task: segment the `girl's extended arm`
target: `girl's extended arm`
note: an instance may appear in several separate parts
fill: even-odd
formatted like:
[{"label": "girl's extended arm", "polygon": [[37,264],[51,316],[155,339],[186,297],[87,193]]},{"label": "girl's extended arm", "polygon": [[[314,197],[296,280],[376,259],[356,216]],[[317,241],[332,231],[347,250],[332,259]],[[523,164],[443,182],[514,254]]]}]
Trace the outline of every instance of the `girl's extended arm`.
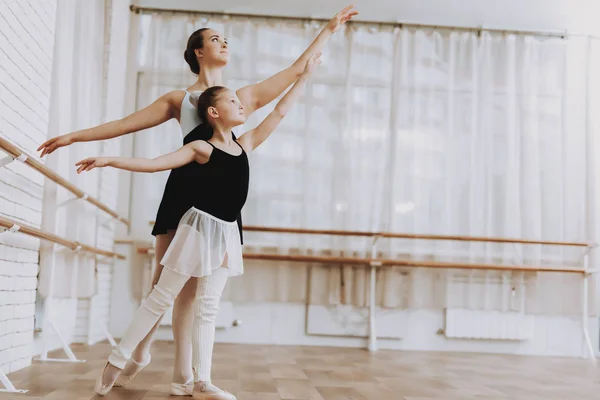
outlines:
[{"label": "girl's extended arm", "polygon": [[312,56],[307,62],[303,73],[293,86],[283,97],[278,103],[270,114],[255,128],[243,134],[239,139],[240,143],[248,153],[253,150],[266,140],[286,115],[301,94],[304,87],[310,76],[314,70],[315,66],[321,63],[320,58],[321,52]]},{"label": "girl's extended arm", "polygon": [[95,168],[106,167],[110,167],[137,172],[146,172],[150,173],[173,169],[180,167],[194,161],[205,162],[211,149],[207,144],[199,141],[195,141],[187,144],[174,152],[153,159],[143,158],[109,157],[93,157],[82,160],[75,164],[78,168],[77,173],[91,170]]}]

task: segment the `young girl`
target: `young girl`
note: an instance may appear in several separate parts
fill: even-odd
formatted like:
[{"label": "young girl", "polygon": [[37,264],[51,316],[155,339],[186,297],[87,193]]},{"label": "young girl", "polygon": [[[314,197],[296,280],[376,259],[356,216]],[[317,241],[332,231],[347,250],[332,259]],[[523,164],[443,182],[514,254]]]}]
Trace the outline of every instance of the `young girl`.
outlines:
[{"label": "young girl", "polygon": [[197,112],[203,122],[211,125],[214,131],[212,139],[192,141],[175,152],[153,159],[106,157],[92,157],[76,163],[78,173],[106,166],[138,172],[153,172],[181,168],[188,182],[193,205],[180,220],[174,237],[161,262],[164,268],[158,282],[139,308],[119,344],[110,355],[102,375],[97,380],[95,390],[97,394],[104,395],[109,392],[136,347],[173,302],[187,281],[192,277],[200,278],[197,286],[193,334],[194,398],[208,400],[230,400],[236,397],[211,384],[211,368],[215,329],[215,320],[221,295],[228,276],[243,274],[242,252],[238,226],[236,220],[246,200],[249,182],[249,167],[247,155],[265,141],[287,113],[297,98],[316,65],[320,64],[320,52],[309,58],[301,76],[266,118],[255,128],[234,139],[232,128],[246,123],[244,108],[233,91],[221,86],[210,87],[202,93],[198,101]]}]

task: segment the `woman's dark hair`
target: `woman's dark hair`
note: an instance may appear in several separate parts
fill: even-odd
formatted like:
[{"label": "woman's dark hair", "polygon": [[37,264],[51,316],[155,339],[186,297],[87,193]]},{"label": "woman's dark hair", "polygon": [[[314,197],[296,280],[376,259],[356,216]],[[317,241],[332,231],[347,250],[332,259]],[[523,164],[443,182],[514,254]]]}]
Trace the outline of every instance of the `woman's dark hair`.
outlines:
[{"label": "woman's dark hair", "polygon": [[188,64],[192,73],[199,75],[200,67],[194,50],[203,48],[203,41],[204,39],[203,32],[210,28],[201,28],[192,33],[189,38],[187,44],[186,49],[184,52],[184,59]]},{"label": "woman's dark hair", "polygon": [[222,86],[213,86],[202,92],[198,99],[197,112],[199,117],[203,123],[208,125],[208,108],[215,105],[217,98],[221,92],[228,89]]}]

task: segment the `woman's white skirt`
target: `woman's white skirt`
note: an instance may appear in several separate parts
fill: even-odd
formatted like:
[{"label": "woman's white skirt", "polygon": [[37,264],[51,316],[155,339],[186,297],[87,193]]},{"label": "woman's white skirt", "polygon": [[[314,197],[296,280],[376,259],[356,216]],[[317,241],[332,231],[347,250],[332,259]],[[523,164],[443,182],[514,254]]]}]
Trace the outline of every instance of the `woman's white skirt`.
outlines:
[{"label": "woman's white skirt", "polygon": [[237,222],[229,222],[221,220],[205,212],[192,207],[181,219],[173,239],[161,261],[163,266],[176,272],[193,277],[201,277],[210,275],[212,271],[220,267],[229,268],[229,276],[243,274],[243,264],[242,249],[239,230]]}]

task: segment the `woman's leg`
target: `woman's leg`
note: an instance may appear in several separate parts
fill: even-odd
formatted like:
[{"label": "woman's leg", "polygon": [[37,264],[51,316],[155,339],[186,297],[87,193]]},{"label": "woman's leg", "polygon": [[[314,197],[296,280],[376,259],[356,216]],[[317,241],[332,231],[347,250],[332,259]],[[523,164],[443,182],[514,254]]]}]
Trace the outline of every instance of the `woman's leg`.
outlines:
[{"label": "woman's leg", "polygon": [[219,268],[213,271],[211,275],[198,279],[196,296],[195,313],[193,333],[193,358],[194,372],[195,390],[202,392],[222,392],[211,384],[211,374],[212,358],[215,336],[215,323],[217,314],[219,309],[220,299],[226,283],[229,271],[225,268]]},{"label": "woman's leg", "polygon": [[117,378],[120,372],[126,365],[135,349],[152,328],[162,316],[167,309],[172,306],[177,296],[189,279],[189,277],[172,271],[165,268],[162,272],[159,280],[152,290],[148,297],[143,301],[141,305],[136,311],[132,320],[129,325],[118,346],[113,350],[108,358],[109,365],[104,369],[102,380],[102,385],[106,388],[111,387]]},{"label": "woman's leg", "polygon": [[197,278],[192,278],[187,282],[177,298],[173,308],[173,316],[172,327],[175,345],[174,371],[172,381],[174,383],[190,383],[193,377],[192,362],[192,334],[194,319],[194,306],[198,280]]},{"label": "woman's leg", "polygon": [[[184,286],[175,301],[173,308],[173,320],[172,327],[175,345],[175,362],[173,378],[173,383],[187,383],[193,377],[191,356],[192,352],[191,332],[193,328],[194,312],[193,308],[196,294],[197,278],[191,278]],[[150,349],[154,335],[160,325],[162,316],[137,347],[132,355],[132,360],[122,372],[122,376],[133,376],[150,360]],[[160,263],[174,236],[176,231],[169,231],[168,234],[156,235],[155,257],[157,266],[153,279],[153,286],[159,280],[163,267]]]}]

